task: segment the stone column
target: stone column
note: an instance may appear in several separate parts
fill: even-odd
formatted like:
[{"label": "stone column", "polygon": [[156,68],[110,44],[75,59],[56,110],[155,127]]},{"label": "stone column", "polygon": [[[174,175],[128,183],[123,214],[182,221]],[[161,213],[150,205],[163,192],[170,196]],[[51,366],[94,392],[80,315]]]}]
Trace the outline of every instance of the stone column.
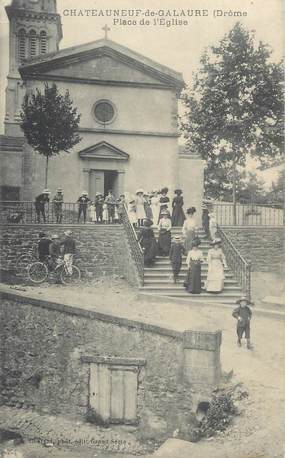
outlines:
[{"label": "stone column", "polygon": [[184,378],[185,382],[190,384],[193,398],[193,408],[199,402],[210,397],[212,389],[219,383],[221,374],[220,352],[220,348],[222,337],[222,332],[220,331],[211,332],[195,331],[186,331],[183,333],[184,363]]},{"label": "stone column", "polygon": [[117,197],[119,197],[120,194],[124,193],[125,189],[124,188],[125,175],[125,171],[118,171],[117,186],[117,190],[116,188],[117,193]]}]

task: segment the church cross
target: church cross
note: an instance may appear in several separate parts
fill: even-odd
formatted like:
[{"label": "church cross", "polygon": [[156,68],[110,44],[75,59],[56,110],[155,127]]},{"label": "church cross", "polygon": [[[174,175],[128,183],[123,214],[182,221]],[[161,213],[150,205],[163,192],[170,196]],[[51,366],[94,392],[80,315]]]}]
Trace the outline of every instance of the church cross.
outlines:
[{"label": "church cross", "polygon": [[110,31],[110,29],[107,25],[106,23],[105,26],[101,29],[104,30],[105,34],[105,39],[108,39],[108,31]]}]

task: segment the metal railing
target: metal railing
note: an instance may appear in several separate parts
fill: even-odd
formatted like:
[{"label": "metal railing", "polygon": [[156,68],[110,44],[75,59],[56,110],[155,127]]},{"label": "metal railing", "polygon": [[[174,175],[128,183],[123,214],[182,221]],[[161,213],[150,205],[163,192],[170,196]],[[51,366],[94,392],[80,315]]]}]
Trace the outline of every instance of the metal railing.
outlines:
[{"label": "metal railing", "polygon": [[[236,226],[284,226],[284,210],[281,205],[277,204],[267,205],[255,204],[257,203],[243,204],[237,203],[236,208]],[[228,202],[214,202],[210,204],[213,207],[217,222],[220,226],[229,226],[234,225],[234,208],[232,203]]]},{"label": "metal railing", "polygon": [[251,261],[247,261],[241,254],[233,244],[229,238],[221,228],[218,224],[217,229],[217,233],[218,237],[222,240],[223,250],[228,263],[234,274],[236,279],[239,283],[242,288],[243,292],[248,298],[250,301],[251,295]]},{"label": "metal railing", "polygon": [[122,207],[121,220],[127,235],[127,237],[133,258],[135,262],[138,274],[140,279],[141,285],[145,284],[144,283],[144,257],[142,249],[138,241],[137,237],[136,232],[132,224],[130,223],[127,210],[124,204]]},{"label": "metal railing", "polygon": [[[78,224],[79,207],[79,203],[64,203],[57,205],[52,202],[46,203],[44,206],[44,211],[37,210],[34,202],[28,201],[2,201],[0,204],[0,223],[5,224],[11,224],[15,223],[24,224],[32,224],[40,222],[40,223],[55,224],[60,222],[64,224]],[[86,212],[86,221],[91,221],[91,216],[90,212],[91,207],[87,205]],[[83,213],[81,213],[79,221],[81,224],[84,220]]]}]

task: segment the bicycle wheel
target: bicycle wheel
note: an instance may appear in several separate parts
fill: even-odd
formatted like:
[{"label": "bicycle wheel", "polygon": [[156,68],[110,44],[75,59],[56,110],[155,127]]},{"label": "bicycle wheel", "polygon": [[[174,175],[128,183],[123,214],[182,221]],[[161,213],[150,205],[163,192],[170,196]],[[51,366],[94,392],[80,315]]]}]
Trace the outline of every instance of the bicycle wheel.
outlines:
[{"label": "bicycle wheel", "polygon": [[23,254],[17,258],[15,265],[16,270],[20,272],[20,273],[24,273],[26,270],[29,264],[36,262],[36,259],[34,255],[30,253],[25,253],[27,254]]},{"label": "bicycle wheel", "polygon": [[80,280],[81,276],[81,272],[77,266],[73,265],[72,268],[72,272],[70,275],[65,267],[63,267],[63,268],[60,275],[61,280],[63,284],[67,285],[72,284],[70,283],[77,284]]},{"label": "bicycle wheel", "polygon": [[28,266],[27,270],[29,279],[34,283],[41,283],[45,281],[47,279],[48,275],[48,269],[46,265],[44,263],[40,262],[35,262]]}]

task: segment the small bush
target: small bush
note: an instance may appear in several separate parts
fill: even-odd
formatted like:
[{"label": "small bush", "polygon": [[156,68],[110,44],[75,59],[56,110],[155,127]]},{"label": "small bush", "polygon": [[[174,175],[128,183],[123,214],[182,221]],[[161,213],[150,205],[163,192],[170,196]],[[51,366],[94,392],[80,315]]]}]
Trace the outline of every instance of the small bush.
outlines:
[{"label": "small bush", "polygon": [[206,414],[203,420],[201,421],[200,430],[201,437],[208,437],[212,436],[216,433],[226,430],[231,423],[232,422],[232,418],[237,412],[232,399],[232,394],[228,392],[221,392],[223,393],[214,394]]}]

